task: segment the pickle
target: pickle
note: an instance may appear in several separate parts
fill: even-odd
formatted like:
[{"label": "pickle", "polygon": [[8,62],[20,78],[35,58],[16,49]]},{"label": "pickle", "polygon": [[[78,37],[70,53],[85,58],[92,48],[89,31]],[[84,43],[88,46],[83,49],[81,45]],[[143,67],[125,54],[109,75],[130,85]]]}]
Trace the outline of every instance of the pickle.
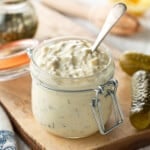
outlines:
[{"label": "pickle", "polygon": [[140,70],[150,71],[150,55],[148,55],[136,52],[126,52],[120,57],[119,62],[119,63],[123,71],[125,71],[127,74],[132,75],[137,71]]},{"label": "pickle", "polygon": [[150,72],[142,71],[137,71],[132,77],[132,102],[130,112],[130,121],[131,123],[135,128],[140,130],[148,128],[150,125]]}]

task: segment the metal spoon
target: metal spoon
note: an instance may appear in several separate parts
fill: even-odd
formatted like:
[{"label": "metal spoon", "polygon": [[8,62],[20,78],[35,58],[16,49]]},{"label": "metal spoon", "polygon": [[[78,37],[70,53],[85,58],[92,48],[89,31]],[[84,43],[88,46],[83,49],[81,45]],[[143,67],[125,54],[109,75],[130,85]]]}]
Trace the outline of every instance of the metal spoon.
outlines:
[{"label": "metal spoon", "polygon": [[97,36],[96,40],[93,45],[91,49],[93,51],[95,51],[97,48],[101,43],[112,28],[119,20],[124,13],[125,13],[127,8],[125,4],[123,3],[117,3],[111,10],[107,17],[105,22],[99,34],[98,33],[98,38]]}]

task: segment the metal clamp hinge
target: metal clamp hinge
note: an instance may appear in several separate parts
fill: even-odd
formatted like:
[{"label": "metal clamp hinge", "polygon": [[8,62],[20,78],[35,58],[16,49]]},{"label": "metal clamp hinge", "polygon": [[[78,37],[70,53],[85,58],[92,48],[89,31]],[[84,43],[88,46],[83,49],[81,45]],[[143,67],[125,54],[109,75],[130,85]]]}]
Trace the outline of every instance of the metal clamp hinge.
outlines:
[{"label": "metal clamp hinge", "polygon": [[[111,80],[110,80],[106,83],[105,84],[98,87],[99,88],[95,90],[96,92],[96,97],[92,99],[91,105],[93,113],[94,113],[95,118],[98,125],[99,130],[102,135],[103,135],[107,134],[120,125],[123,121],[123,115],[117,100],[116,93],[117,88],[118,84],[117,80],[113,79]],[[102,107],[101,104],[100,95],[107,96],[111,96],[112,103],[114,111],[114,115],[115,121],[114,125],[108,129],[105,128],[105,125],[103,119],[101,108]]]}]

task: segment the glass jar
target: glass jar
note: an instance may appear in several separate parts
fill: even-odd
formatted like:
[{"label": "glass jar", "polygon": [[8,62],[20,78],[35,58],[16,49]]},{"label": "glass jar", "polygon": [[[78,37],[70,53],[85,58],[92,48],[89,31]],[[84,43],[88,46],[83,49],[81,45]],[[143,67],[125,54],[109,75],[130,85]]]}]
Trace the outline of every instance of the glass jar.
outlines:
[{"label": "glass jar", "polygon": [[31,3],[27,0],[1,0],[0,3],[0,44],[3,44],[12,41],[18,40],[20,39],[31,38],[33,37],[35,33],[37,28],[38,22],[37,18],[36,13]]},{"label": "glass jar", "polygon": [[[114,67],[114,63],[107,47],[103,44],[99,47],[108,55],[109,59],[107,64],[104,69],[96,73],[91,76],[76,78],[64,78],[51,75],[47,72],[43,70],[37,65],[36,60],[36,55],[38,51],[42,50],[42,47],[52,44],[58,41],[74,39],[83,39],[78,37],[61,37],[59,38],[51,39],[43,42],[34,50],[30,52],[31,58],[30,71],[32,78],[32,110],[35,117],[38,122],[45,128],[52,133],[59,136],[69,138],[77,138],[86,137],[98,131],[99,130],[101,134],[106,134],[110,132],[114,128],[119,125],[123,121],[122,114],[117,102],[115,94],[117,86],[117,82],[113,77],[115,68]],[[110,129],[106,129],[105,125],[109,118],[111,114],[112,110],[112,106],[114,106],[116,118],[116,123]]]}]

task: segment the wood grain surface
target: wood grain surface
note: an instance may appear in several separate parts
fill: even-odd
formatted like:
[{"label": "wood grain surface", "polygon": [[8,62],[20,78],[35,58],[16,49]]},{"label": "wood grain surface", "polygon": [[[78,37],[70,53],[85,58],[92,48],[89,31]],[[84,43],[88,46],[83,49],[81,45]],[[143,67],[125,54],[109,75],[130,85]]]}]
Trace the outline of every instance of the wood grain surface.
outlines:
[{"label": "wood grain surface", "polygon": [[[23,77],[10,81],[0,83],[0,102],[4,107],[8,113],[16,130],[21,136],[30,146],[33,150],[45,150],[43,149],[52,150],[91,150],[95,149],[106,150],[132,150],[144,145],[150,143],[150,130],[143,131],[139,132],[134,129],[131,125],[129,121],[129,110],[131,101],[130,84],[130,77],[123,73],[118,64],[117,58],[119,57],[119,53],[113,49],[113,55],[116,61],[116,72],[115,76],[119,83],[119,87],[117,92],[121,106],[123,110],[124,116],[124,123],[118,128],[108,135],[103,136],[98,133],[86,138],[76,139],[76,140],[61,138],[53,135],[45,131],[35,120],[32,114],[31,105],[31,79],[29,74]],[[92,37],[92,36],[87,30],[83,29],[78,25],[61,15],[51,10],[46,8],[43,6],[38,4],[34,4],[37,10],[40,22],[39,25],[39,29],[36,36],[37,38],[52,37],[58,35],[64,35],[69,34]]]}]

